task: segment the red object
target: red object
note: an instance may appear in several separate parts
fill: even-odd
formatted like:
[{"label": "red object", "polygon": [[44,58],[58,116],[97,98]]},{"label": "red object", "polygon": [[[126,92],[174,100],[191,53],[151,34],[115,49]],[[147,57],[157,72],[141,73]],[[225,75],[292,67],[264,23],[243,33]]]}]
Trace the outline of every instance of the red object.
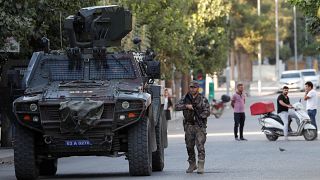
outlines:
[{"label": "red object", "polygon": [[273,102],[256,102],[258,103],[253,103],[250,107],[251,115],[257,115],[266,114],[274,111],[275,110]]},{"label": "red object", "polygon": [[136,114],[131,112],[132,113],[128,113],[128,118],[134,118],[138,116]]},{"label": "red object", "polygon": [[31,121],[31,116],[27,114],[26,113],[23,117],[23,120],[26,121]]}]

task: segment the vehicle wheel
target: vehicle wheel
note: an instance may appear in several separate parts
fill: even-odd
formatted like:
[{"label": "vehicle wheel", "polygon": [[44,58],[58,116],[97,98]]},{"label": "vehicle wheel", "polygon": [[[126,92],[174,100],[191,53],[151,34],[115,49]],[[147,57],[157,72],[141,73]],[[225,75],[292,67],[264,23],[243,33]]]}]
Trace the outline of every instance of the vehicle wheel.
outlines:
[{"label": "vehicle wheel", "polygon": [[162,118],[163,109],[161,111],[160,117],[158,123],[155,128],[156,136],[157,145],[157,149],[156,151],[152,153],[152,170],[155,171],[162,171],[164,167],[164,151],[163,136],[163,128],[162,126],[164,125],[163,121],[166,120]]},{"label": "vehicle wheel", "polygon": [[317,130],[315,129],[306,129],[303,131],[303,135],[305,139],[305,140],[310,141],[314,140],[315,138],[316,140],[317,134]]},{"label": "vehicle wheel", "polygon": [[270,141],[276,141],[278,138],[278,136],[274,135],[267,135],[266,133],[266,138]]},{"label": "vehicle wheel", "polygon": [[163,119],[164,119],[162,126],[163,130],[162,132],[163,132],[162,136],[163,144],[164,148],[167,148],[168,146],[168,136],[167,132],[168,126],[168,120],[166,120],[166,117],[164,112],[163,111],[162,118]]},{"label": "vehicle wheel", "polygon": [[46,160],[42,160],[41,164],[40,162],[40,167],[39,172],[41,176],[54,176],[56,174],[57,170],[57,159],[44,159]]},{"label": "vehicle wheel", "polygon": [[215,114],[214,113],[215,118],[219,119],[220,118],[222,114],[219,112]]},{"label": "vehicle wheel", "polygon": [[152,160],[151,137],[151,129],[149,120],[146,116],[145,118],[141,119],[129,129],[128,136],[128,153],[129,167],[129,171],[130,175],[135,176],[147,176],[151,175],[152,171]]},{"label": "vehicle wheel", "polygon": [[6,112],[2,112],[2,119],[1,138],[1,147],[12,147],[13,134],[13,130],[14,126],[9,116]]},{"label": "vehicle wheel", "polygon": [[14,148],[14,159],[15,173],[16,177],[18,180],[33,179],[38,179],[39,173],[39,167],[36,160],[35,144],[35,140],[34,133],[30,130],[20,125],[16,125],[15,133]]}]

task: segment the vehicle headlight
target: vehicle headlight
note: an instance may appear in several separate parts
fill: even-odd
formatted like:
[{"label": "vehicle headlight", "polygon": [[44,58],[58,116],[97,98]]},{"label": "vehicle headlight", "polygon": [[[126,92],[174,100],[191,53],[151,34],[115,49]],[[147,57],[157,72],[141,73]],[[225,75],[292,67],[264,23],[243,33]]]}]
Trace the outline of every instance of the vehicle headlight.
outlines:
[{"label": "vehicle headlight", "polygon": [[122,107],[123,109],[127,109],[131,106],[130,105],[128,101],[124,101],[123,103],[122,101]]},{"label": "vehicle headlight", "polygon": [[36,104],[32,103],[31,105],[30,103],[30,110],[34,112],[35,111],[37,111],[37,107],[38,108]]},{"label": "vehicle headlight", "polygon": [[120,120],[124,120],[126,118],[125,115],[120,115],[119,118]]},{"label": "vehicle headlight", "polygon": [[38,116],[34,116],[33,118],[33,122],[39,122],[39,117]]}]

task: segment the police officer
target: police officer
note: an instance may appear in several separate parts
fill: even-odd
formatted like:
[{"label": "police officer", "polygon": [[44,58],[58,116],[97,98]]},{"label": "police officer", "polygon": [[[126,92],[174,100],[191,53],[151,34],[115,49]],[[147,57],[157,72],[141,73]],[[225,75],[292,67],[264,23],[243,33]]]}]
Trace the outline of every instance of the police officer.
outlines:
[{"label": "police officer", "polygon": [[[199,85],[197,81],[192,81],[189,86],[189,91],[175,106],[176,111],[183,111],[184,120],[183,122],[185,134],[185,140],[187,151],[189,158],[188,157],[189,166],[185,173],[191,173],[198,168],[197,173],[201,174],[204,173],[205,151],[204,145],[206,141],[206,130],[207,118],[210,114],[210,107],[207,99],[203,95],[199,94],[198,89],[199,91]],[[196,145],[198,152],[198,166],[197,168],[194,146]]]}]

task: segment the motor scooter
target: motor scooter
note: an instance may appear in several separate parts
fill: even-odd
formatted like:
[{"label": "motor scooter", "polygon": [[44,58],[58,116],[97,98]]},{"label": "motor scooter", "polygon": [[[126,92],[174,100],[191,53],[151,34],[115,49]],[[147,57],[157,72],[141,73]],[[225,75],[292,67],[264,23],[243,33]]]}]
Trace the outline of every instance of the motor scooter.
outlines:
[{"label": "motor scooter", "polygon": [[[274,110],[274,105],[269,103],[259,102],[261,103],[255,103],[250,106],[251,114],[254,115],[260,115],[259,122],[262,127],[261,131],[265,133],[266,137],[269,141],[276,141],[280,136],[284,136],[283,130],[284,128],[284,124],[280,117],[276,114],[272,113]],[[311,141],[317,138],[317,130],[315,126],[311,124],[311,120],[303,106],[301,102],[293,103],[293,107],[288,110],[289,115],[289,119],[295,119],[298,125],[295,131],[288,132],[288,136],[304,136],[304,140]],[[262,108],[261,112],[257,112],[257,108]]]},{"label": "motor scooter", "polygon": [[216,119],[220,118],[223,113],[226,103],[228,103],[230,100],[230,96],[226,95],[222,95],[221,98],[221,100],[217,101],[219,100],[212,99],[211,103],[210,104],[210,114],[214,115]]}]

